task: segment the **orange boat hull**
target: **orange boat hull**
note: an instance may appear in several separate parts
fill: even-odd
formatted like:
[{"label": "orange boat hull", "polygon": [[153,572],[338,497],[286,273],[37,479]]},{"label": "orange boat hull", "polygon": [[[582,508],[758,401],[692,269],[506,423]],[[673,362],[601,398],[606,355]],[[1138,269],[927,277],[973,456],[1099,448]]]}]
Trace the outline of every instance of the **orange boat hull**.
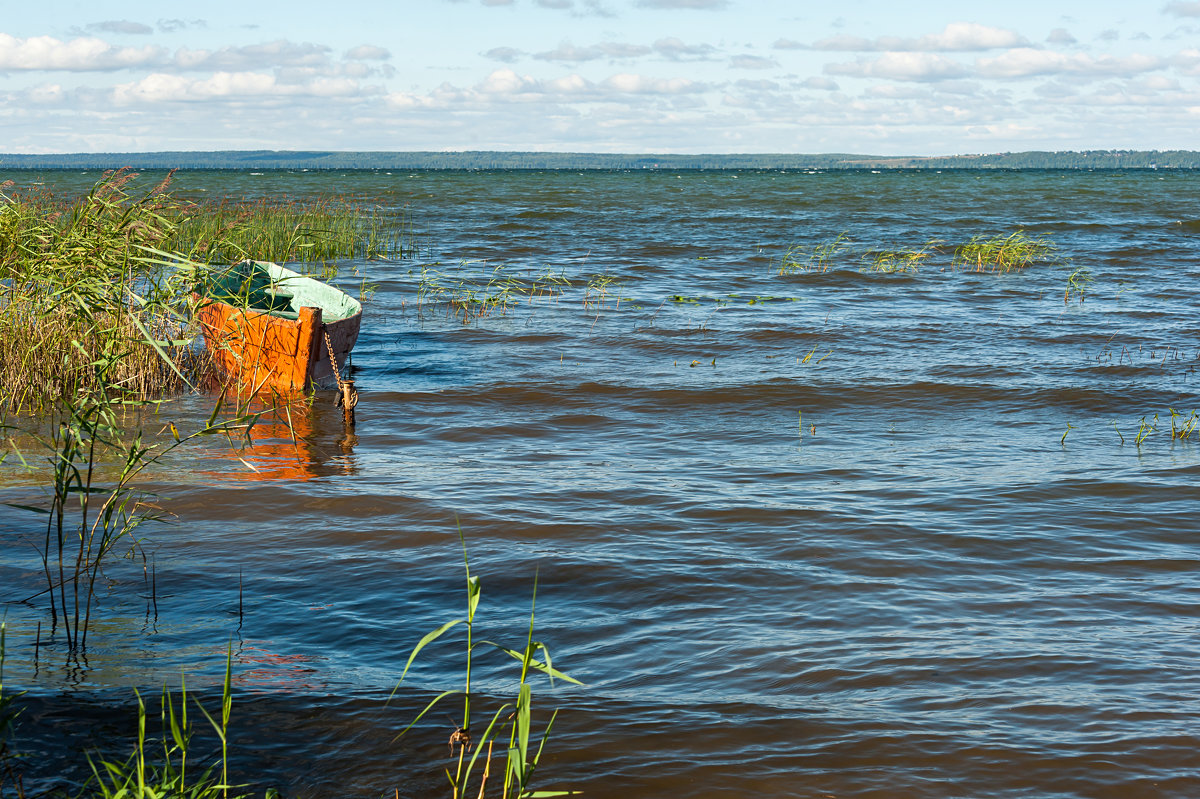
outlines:
[{"label": "orange boat hull", "polygon": [[347,359],[357,340],[362,313],[328,323],[323,322],[321,308],[305,307],[299,309],[295,320],[282,318],[266,313],[238,308],[219,301],[202,301],[197,315],[209,354],[229,385],[255,393],[264,391],[285,392],[303,391],[315,386],[335,384],[335,379],[326,342],[331,345],[338,369],[344,379]]}]

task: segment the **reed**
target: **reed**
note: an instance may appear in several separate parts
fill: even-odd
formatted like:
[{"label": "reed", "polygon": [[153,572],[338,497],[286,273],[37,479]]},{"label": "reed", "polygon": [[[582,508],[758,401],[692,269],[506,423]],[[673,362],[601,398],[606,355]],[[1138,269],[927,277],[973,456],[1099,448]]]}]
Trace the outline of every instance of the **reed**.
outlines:
[{"label": "reed", "polygon": [[1031,236],[1020,230],[1007,235],[974,236],[967,243],[956,248],[954,255],[954,264],[975,271],[1008,272],[1021,270],[1035,263],[1054,261],[1057,248],[1047,235]]},{"label": "reed", "polygon": [[[530,679],[534,671],[547,675],[552,685],[555,678],[580,685],[579,681],[554,668],[548,647],[534,639],[537,580],[535,576],[527,634],[522,650],[513,649],[488,640],[478,640],[474,622],[483,589],[479,576],[471,574],[465,539],[459,527],[466,577],[466,615],[449,621],[424,636],[414,647],[392,695],[398,690],[417,656],[425,647],[460,625],[465,633],[465,677],[463,691],[447,690],[435,697],[396,738],[403,736],[444,699],[460,695],[463,701],[462,720],[448,738],[451,757],[456,754],[454,770],[446,769],[453,799],[475,795],[483,799],[489,790],[503,799],[534,796],[571,795],[571,792],[532,793],[530,787],[557,715],[556,709],[545,724],[538,740],[533,739],[533,694]],[[471,674],[478,648],[488,648],[506,655],[520,662],[520,676],[516,698],[494,710],[477,739],[472,731],[472,701]],[[493,753],[496,743],[503,745],[503,782],[499,785],[491,781]],[[478,783],[472,783],[472,776],[486,746],[483,771]]]},{"label": "reed", "polygon": [[533,303],[540,300],[552,301],[562,296],[574,283],[562,273],[547,269],[541,272],[511,273],[501,264],[486,272],[473,272],[465,268],[477,262],[461,261],[457,270],[435,268],[441,264],[422,266],[417,289],[418,310],[423,312],[427,308],[444,310],[448,316],[459,317],[464,324],[493,315],[504,315],[522,303]]},{"label": "reed", "polygon": [[862,256],[863,271],[886,273],[898,273],[915,272],[928,261],[931,256],[941,252],[942,240],[930,239],[918,249],[910,249],[898,248],[869,251]]},{"label": "reed", "polygon": [[1064,296],[1064,304],[1069,304],[1073,292],[1081,305],[1084,302],[1087,286],[1092,282],[1093,278],[1089,269],[1085,266],[1076,269],[1067,277],[1067,284]]},{"label": "reed", "polygon": [[[159,716],[161,732],[157,745],[148,743],[146,705],[140,693],[136,692],[138,709],[137,738],[132,752],[123,761],[97,760],[87,756],[93,774],[78,799],[246,799],[250,794],[235,793],[246,786],[230,785],[228,769],[228,738],[232,709],[232,647],[227,655],[220,710],[216,717],[187,693],[186,680],[182,680],[178,703],[164,685]],[[189,701],[202,714],[220,744],[220,756],[201,771],[190,760],[196,728],[189,714]],[[279,799],[279,795],[273,788],[265,792],[265,799]]]},{"label": "reed", "polygon": [[324,198],[302,201],[286,198],[267,198],[251,201],[229,199],[202,203],[179,203],[171,207],[167,217],[172,224],[172,231],[165,243],[167,249],[187,253],[194,261],[230,263],[247,258],[280,262],[302,262],[328,265],[340,259],[358,258],[392,260],[412,255],[417,250],[407,209],[391,214],[378,207],[367,207],[345,198]]},{"label": "reed", "polygon": [[[174,441],[164,447],[145,442],[139,430],[124,440],[125,411],[138,404],[112,385],[106,370],[111,364],[101,366],[97,385],[65,401],[57,422],[46,436],[32,436],[46,451],[51,477],[49,507],[15,506],[45,517],[44,535],[40,550],[46,587],[38,596],[48,596],[53,631],[61,626],[69,655],[75,657],[84,651],[95,605],[96,586],[105,562],[120,548],[136,551],[139,543],[134,534],[141,524],[158,517],[147,495],[137,489],[134,481],[140,474],[176,448],[203,436],[247,434],[258,416],[241,412],[222,419],[223,402],[219,399],[207,423],[185,437],[171,424]],[[17,449],[21,462],[29,460]]]},{"label": "reed", "polygon": [[179,276],[157,252],[172,228],[159,211],[163,196],[159,187],[138,198],[127,191],[132,175],[118,171],[99,183],[84,197],[69,205],[56,204],[46,194],[12,198],[0,193],[0,382],[6,387],[4,403],[12,411],[47,412],[66,397],[97,389],[103,378],[130,395],[144,397],[169,392],[189,382],[184,370],[191,370],[197,357],[190,346],[189,323],[180,295],[187,296]]},{"label": "reed", "polygon": [[781,259],[777,270],[779,275],[787,275],[802,272],[825,272],[832,268],[835,258],[849,247],[850,239],[844,231],[838,234],[835,238],[818,243],[810,247],[802,245],[791,245]]}]

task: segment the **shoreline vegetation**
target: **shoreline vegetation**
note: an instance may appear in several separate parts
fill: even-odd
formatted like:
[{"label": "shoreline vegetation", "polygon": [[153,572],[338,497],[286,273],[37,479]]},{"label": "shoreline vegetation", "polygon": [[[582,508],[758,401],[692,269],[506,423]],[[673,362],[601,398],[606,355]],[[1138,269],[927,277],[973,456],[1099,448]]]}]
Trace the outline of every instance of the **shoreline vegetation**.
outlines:
[{"label": "shoreline vegetation", "polygon": [[232,264],[246,258],[302,263],[332,277],[339,259],[362,257],[370,259],[404,257],[411,249],[411,234],[403,219],[385,219],[383,213],[340,197],[301,202],[287,199],[193,201],[177,199],[169,193],[170,173],[148,190],[136,190],[137,173],[123,169],[108,173],[83,197],[60,198],[40,189],[16,190],[12,181],[0,182],[0,379],[6,387],[1,405],[10,412],[47,412],[63,400],[100,388],[100,383],[134,401],[155,399],[204,382],[210,370],[205,352],[198,347],[197,300],[192,293],[200,270],[212,264]]},{"label": "shoreline vegetation", "polygon": [[801,154],[653,154],[490,151],[431,152],[427,151],[178,151],[110,153],[0,154],[0,170],[59,169],[116,169],[127,166],[138,169],[212,169],[319,170],[338,169],[361,170],[389,169],[412,170],[751,170],[1053,170],[1200,169],[1200,151],[1184,150],[1111,150],[1037,151],[926,156],[835,153]]},{"label": "shoreline vegetation", "polygon": [[[0,185],[0,377],[6,391],[0,402],[0,432],[20,432],[20,426],[48,428],[46,435],[28,430],[30,459],[51,466],[44,503],[9,506],[31,513],[30,528],[45,527],[38,549],[46,589],[27,598],[47,601],[48,632],[38,622],[34,648],[60,652],[71,669],[85,671],[89,629],[100,620],[100,598],[112,589],[103,567],[119,557],[141,564],[156,605],[155,569],[137,530],[164,515],[137,481],[142,472],[176,448],[207,435],[246,440],[259,416],[241,405],[230,415],[223,390],[206,425],[187,433],[168,423],[173,441],[157,441],[129,422],[126,411],[153,406],[202,382],[209,360],[194,345],[197,308],[205,301],[192,293],[205,267],[252,257],[294,261],[325,271],[340,258],[404,258],[411,235],[403,216],[387,215],[342,200],[190,203],[169,195],[170,173],[145,193],[134,190],[137,173],[125,168],[107,173],[85,196],[63,200],[42,191],[18,192],[10,181]],[[250,796],[229,778],[229,733],[232,704],[232,643],[228,649],[219,712],[213,714],[189,692],[183,676],[176,696],[164,685],[157,714],[135,687],[138,733],[130,754],[113,756],[111,745],[50,755],[72,768],[86,761],[91,777],[26,794],[19,737],[23,693],[6,690],[3,678],[8,629],[0,618],[0,795],[76,797],[80,799],[226,799]],[[467,614],[424,636],[411,651],[401,681],[422,649],[461,623],[467,632],[464,690],[439,693],[404,730],[409,730],[444,697],[462,696],[464,713],[449,741],[457,749],[457,771],[448,774],[452,796],[531,797],[530,787],[557,711],[534,733],[532,673],[580,684],[553,666],[547,646],[534,639],[533,601],[521,649],[472,638],[481,589],[480,576],[471,573],[460,529],[467,588]],[[519,662],[518,694],[497,708],[477,694],[474,705],[485,723],[471,726],[473,662],[489,647]],[[197,756],[199,732],[219,743],[219,756]],[[31,469],[11,435],[0,447],[0,461],[13,453]],[[6,423],[5,411],[15,414],[18,427]]]}]

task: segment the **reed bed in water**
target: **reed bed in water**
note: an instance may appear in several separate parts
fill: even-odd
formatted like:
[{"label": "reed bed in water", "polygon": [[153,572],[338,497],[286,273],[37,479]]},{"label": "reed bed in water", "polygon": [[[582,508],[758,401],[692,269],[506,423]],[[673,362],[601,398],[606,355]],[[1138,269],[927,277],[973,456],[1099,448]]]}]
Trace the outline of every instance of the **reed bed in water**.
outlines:
[{"label": "reed bed in water", "polygon": [[16,412],[44,412],[66,399],[102,387],[138,400],[168,394],[202,378],[206,360],[193,342],[196,336],[191,291],[201,264],[236,261],[245,258],[323,263],[335,257],[405,255],[401,240],[411,240],[411,230],[343,201],[309,203],[231,202],[200,204],[179,200],[167,193],[171,175],[145,192],[134,191],[135,173],[123,169],[107,175],[83,197],[62,200],[44,192],[14,192],[11,182],[0,186],[0,382],[5,388],[2,406]]},{"label": "reed bed in water", "polygon": [[165,182],[138,198],[128,192],[134,174],[124,171],[109,175],[83,198],[64,204],[45,194],[0,196],[0,379],[6,387],[4,402],[11,411],[45,411],[65,398],[99,388],[101,383],[139,397],[172,390],[186,380],[183,369],[192,358],[187,335],[188,318],[179,298],[186,296],[186,275],[169,263],[160,250],[173,228],[163,213]]},{"label": "reed bed in water", "polygon": [[405,211],[393,216],[377,208],[365,208],[345,198],[326,198],[304,201],[285,198],[260,198],[253,201],[226,199],[213,202],[183,204],[172,209],[173,230],[167,241],[169,249],[191,253],[197,260],[230,262],[252,255],[255,259],[279,262],[298,261],[326,263],[348,258],[387,259],[405,257],[416,250],[410,219]]},{"label": "reed bed in water", "polygon": [[955,250],[955,265],[972,268],[976,271],[1008,272],[1021,270],[1035,263],[1054,261],[1057,248],[1047,235],[1029,236],[1022,231],[1017,231],[1007,235],[975,236]]}]

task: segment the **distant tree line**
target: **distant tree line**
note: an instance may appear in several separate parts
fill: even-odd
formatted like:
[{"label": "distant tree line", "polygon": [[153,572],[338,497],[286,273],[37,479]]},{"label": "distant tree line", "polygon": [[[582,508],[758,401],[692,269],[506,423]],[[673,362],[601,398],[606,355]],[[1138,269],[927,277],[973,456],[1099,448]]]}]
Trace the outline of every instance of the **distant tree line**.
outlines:
[{"label": "distant tree line", "polygon": [[957,155],[932,157],[886,156],[837,153],[817,154],[618,154],[480,151],[449,152],[321,151],[189,151],[134,153],[0,154],[0,169],[109,169],[129,166],[140,169],[179,168],[187,169],[434,170],[623,170],[646,169],[689,170],[921,169],[1200,169],[1200,152],[1180,150],[1150,151],[1117,150],[1051,151]]}]

